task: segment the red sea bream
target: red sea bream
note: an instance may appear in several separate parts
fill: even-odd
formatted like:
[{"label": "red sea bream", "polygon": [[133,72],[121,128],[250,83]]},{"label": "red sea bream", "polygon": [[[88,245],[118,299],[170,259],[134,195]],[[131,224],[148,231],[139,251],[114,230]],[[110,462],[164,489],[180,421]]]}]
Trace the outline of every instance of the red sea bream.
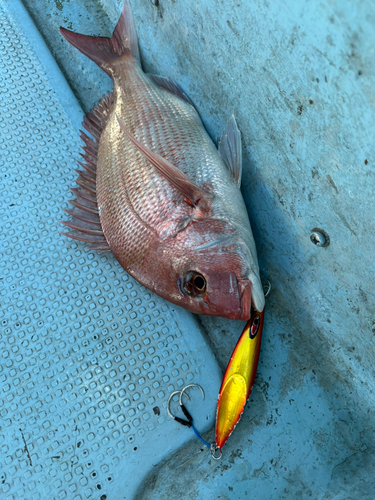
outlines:
[{"label": "red sea bream", "polygon": [[255,245],[245,205],[240,190],[242,161],[240,133],[232,116],[217,149],[207,133],[195,108],[179,87],[168,79],[144,73],[141,66],[136,34],[129,3],[125,0],[120,19],[111,39],[80,35],[61,28],[62,34],[69,42],[94,61],[113,79],[114,88],[84,119],[83,126],[91,137],[82,132],[85,154],[75,191],[76,199],[70,201],[74,209],[66,211],[74,218],[64,224],[74,231],[65,234],[71,238],[90,243],[93,249],[112,252],[126,271],[143,285],[167,300],[195,313],[221,316],[233,319],[249,320],[252,306],[260,312],[264,307],[264,296],[260,280]]}]

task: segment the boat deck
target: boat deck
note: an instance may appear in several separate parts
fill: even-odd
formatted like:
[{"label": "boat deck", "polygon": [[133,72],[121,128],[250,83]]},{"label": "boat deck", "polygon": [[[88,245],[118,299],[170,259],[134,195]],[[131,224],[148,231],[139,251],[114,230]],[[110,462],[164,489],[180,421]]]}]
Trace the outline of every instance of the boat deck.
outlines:
[{"label": "boat deck", "polygon": [[[0,498],[6,500],[66,500],[257,499],[373,500],[375,493],[374,341],[375,327],[374,289],[375,261],[374,193],[375,125],[374,7],[372,1],[325,3],[314,1],[244,4],[212,0],[132,1],[144,69],[176,80],[195,104],[210,135],[218,138],[231,113],[235,114],[242,134],[244,159],[242,188],[257,244],[262,277],[271,281],[258,374],[243,418],[225,446],[222,460],[215,462],[195,435],[169,418],[165,407],[170,393],[189,383],[198,383],[205,389],[205,400],[193,390],[189,403],[196,425],[208,441],[213,441],[216,400],[223,373],[244,323],[192,315],[161,300],[129,277],[110,254],[98,254],[58,234],[73,182],[80,143],[78,130],[83,116],[112,85],[109,77],[60,37],[59,25],[86,34],[109,36],[119,16],[120,0],[0,0],[0,228]],[[323,248],[310,239],[316,227],[329,235],[330,245]]]}]

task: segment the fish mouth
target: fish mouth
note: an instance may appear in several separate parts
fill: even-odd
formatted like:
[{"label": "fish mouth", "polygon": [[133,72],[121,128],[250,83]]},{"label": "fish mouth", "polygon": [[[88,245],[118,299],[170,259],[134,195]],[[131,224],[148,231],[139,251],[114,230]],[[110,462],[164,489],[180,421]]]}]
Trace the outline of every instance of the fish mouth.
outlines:
[{"label": "fish mouth", "polygon": [[238,284],[240,296],[241,297],[240,302],[240,315],[239,319],[246,321],[250,319],[251,313],[251,306],[252,302],[251,297],[252,283],[249,281],[239,281]]}]

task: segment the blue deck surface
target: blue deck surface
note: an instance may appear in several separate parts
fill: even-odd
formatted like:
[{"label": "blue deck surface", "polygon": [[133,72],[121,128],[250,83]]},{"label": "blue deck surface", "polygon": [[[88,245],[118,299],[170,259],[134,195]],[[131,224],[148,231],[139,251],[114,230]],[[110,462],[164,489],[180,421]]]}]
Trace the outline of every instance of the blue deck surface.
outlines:
[{"label": "blue deck surface", "polygon": [[1,85],[1,206],[2,232],[0,266],[1,297],[0,434],[1,499],[37,499],[133,498],[144,477],[161,461],[194,437],[193,431],[178,425],[167,414],[167,401],[171,393],[190,383],[199,383],[208,394],[203,403],[199,395],[189,391],[191,401],[183,400],[191,409],[197,426],[202,433],[213,425],[221,376],[217,363],[199,325],[190,314],[166,303],[133,280],[119,265],[112,255],[100,255],[59,234],[59,221],[65,218],[62,211],[74,182],[75,158],[79,150],[78,128],[82,110],[21,3],[16,1],[10,5],[0,1]]},{"label": "blue deck surface", "polygon": [[[23,0],[37,30],[15,1],[0,0],[1,8],[15,17],[2,31],[3,51],[10,59],[2,58],[1,156],[0,161],[2,244],[1,332],[0,485],[5,499],[31,499],[41,490],[40,498],[86,498],[116,500],[123,498],[121,470],[143,466],[136,453],[156,453],[129,497],[139,499],[271,499],[372,500],[375,496],[374,338],[375,159],[375,5],[372,0],[331,2],[303,1],[246,2],[207,0],[132,1],[145,70],[175,79],[194,102],[212,138],[219,137],[229,115],[234,112],[242,134],[244,159],[242,190],[253,227],[263,276],[269,278],[273,286],[267,309],[259,371],[251,398],[241,421],[226,445],[222,461],[215,463],[195,439],[186,444],[191,435],[154,415],[154,405],[162,408],[169,390],[190,374],[204,385],[209,402],[195,401],[203,429],[206,409],[211,424],[220,377],[209,347],[198,348],[203,325],[220,368],[224,368],[243,326],[241,322],[205,317],[195,318],[196,344],[190,341],[190,315],[170,318],[174,310],[131,281],[111,257],[101,257],[55,235],[74,175],[73,170],[79,143],[76,130],[83,110],[88,111],[111,86],[109,77],[59,37],[59,25],[82,33],[109,36],[118,18],[121,0]],[[156,401],[142,409],[110,380],[112,369],[127,392],[131,380],[120,379],[121,368],[135,359],[138,381],[152,371],[161,387],[148,386]],[[112,395],[121,400],[121,415],[133,421],[148,413],[144,436],[117,423]],[[180,333],[170,346],[183,344],[183,360],[176,360],[174,351],[158,344],[168,342],[174,320]],[[329,247],[315,246],[309,237],[316,226],[329,233]],[[31,69],[21,37],[36,49],[40,65]],[[167,351],[167,360],[182,365],[177,376],[161,356]],[[94,399],[98,388],[110,387],[109,395]],[[137,313],[153,330],[135,325]],[[155,343],[153,355],[147,353],[146,338]],[[29,114],[23,118],[18,107],[23,100]],[[63,83],[56,61],[74,93]],[[149,396],[134,389],[146,406]],[[114,420],[115,431],[101,433]],[[127,439],[132,436],[140,442],[139,448]],[[157,357],[155,368],[144,368]],[[162,326],[156,319],[167,315]],[[138,360],[142,353],[152,360]],[[78,449],[82,431],[86,437]],[[205,436],[213,438],[212,427]],[[79,393],[86,387],[92,394]],[[141,297],[146,307],[136,303]]]}]

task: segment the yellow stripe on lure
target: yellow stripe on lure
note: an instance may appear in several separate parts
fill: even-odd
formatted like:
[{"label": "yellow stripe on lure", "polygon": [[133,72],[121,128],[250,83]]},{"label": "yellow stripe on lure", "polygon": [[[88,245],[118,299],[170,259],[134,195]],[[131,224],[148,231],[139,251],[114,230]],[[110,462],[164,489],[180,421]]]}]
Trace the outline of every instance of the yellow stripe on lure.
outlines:
[{"label": "yellow stripe on lure", "polygon": [[221,449],[233,431],[241,416],[252,389],[256,373],[259,358],[264,317],[264,309],[261,313],[254,311],[243,332],[234,350],[224,376],[218,398],[218,403],[216,419],[216,447]]}]

